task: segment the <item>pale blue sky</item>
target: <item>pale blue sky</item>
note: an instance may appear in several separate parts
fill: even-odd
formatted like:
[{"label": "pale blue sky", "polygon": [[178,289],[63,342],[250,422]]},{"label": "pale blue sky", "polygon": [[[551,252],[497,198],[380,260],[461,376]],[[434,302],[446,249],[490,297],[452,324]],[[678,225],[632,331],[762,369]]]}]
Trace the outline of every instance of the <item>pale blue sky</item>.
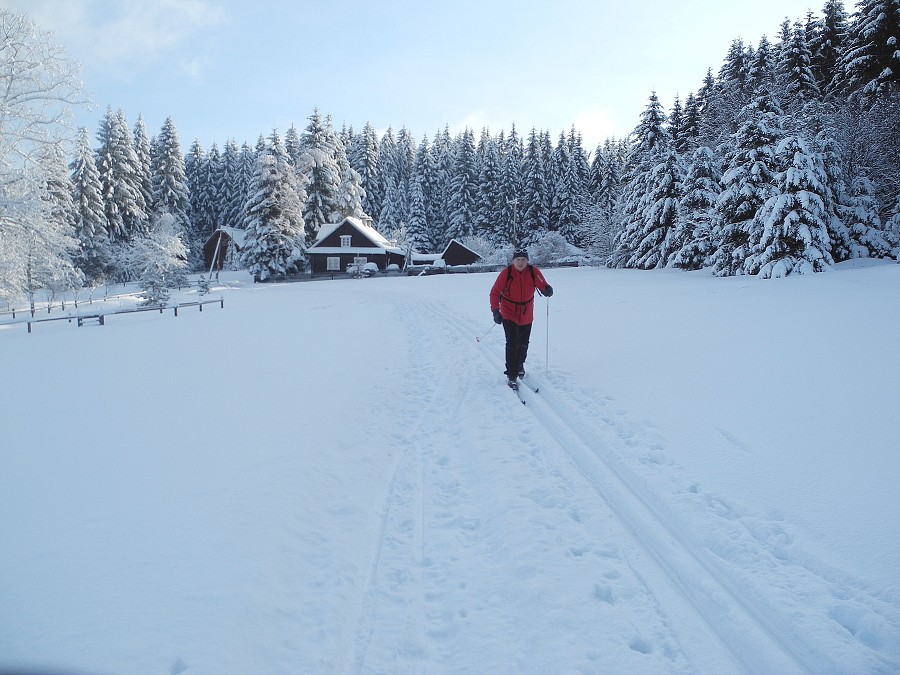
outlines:
[{"label": "pale blue sky", "polygon": [[94,109],[77,116],[93,137],[108,104],[124,110],[131,127],[142,112],[150,135],[156,135],[168,114],[174,118],[184,150],[197,138],[205,148],[230,138],[253,145],[260,133],[305,126],[314,107],[331,116],[338,130],[344,123],[359,131],[368,120],[379,131],[406,126],[418,140],[448,126],[454,135],[468,125],[478,133],[487,125],[493,134],[513,126],[524,136],[533,128],[549,130],[554,138],[575,124],[590,151],[607,136],[624,136],[635,127],[653,89],[668,111],[675,95],[698,90],[708,67],[717,72],[734,37],[756,44],[763,33],[774,39],[784,18],[803,19],[809,9],[820,15],[822,6],[805,0],[754,0],[739,4],[712,0],[609,2],[605,0],[460,0],[440,5],[423,0],[142,0],[0,0],[0,6],[28,14],[83,64],[84,89],[94,100]]}]

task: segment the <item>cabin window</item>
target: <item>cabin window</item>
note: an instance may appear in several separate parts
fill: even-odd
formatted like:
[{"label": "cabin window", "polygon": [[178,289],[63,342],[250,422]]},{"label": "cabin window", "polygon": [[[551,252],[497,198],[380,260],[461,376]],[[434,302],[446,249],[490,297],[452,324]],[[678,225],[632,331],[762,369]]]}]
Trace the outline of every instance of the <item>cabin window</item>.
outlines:
[{"label": "cabin window", "polygon": [[343,248],[347,248],[351,247],[351,243],[352,237],[351,235],[340,235],[340,246]]},{"label": "cabin window", "polygon": [[341,271],[340,257],[327,257],[326,263],[326,271]]}]

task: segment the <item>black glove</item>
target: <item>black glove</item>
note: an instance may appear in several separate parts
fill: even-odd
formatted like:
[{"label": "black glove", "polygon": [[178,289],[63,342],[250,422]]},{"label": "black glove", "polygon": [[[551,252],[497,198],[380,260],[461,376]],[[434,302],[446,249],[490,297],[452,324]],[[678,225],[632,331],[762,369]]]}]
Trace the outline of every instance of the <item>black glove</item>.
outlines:
[{"label": "black glove", "polygon": [[548,283],[542,293],[543,293],[544,296],[550,298],[553,294],[553,289]]},{"label": "black glove", "polygon": [[494,322],[497,324],[501,324],[502,322],[502,317],[499,309],[496,309],[492,310]]}]

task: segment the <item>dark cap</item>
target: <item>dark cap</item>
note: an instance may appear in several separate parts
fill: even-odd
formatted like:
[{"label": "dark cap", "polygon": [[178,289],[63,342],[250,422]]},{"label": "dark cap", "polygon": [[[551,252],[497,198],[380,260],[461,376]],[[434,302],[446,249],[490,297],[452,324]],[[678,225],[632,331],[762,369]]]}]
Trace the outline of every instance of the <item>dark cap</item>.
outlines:
[{"label": "dark cap", "polygon": [[527,250],[523,248],[519,248],[514,251],[513,255],[513,259],[521,257],[528,259],[529,255]]}]

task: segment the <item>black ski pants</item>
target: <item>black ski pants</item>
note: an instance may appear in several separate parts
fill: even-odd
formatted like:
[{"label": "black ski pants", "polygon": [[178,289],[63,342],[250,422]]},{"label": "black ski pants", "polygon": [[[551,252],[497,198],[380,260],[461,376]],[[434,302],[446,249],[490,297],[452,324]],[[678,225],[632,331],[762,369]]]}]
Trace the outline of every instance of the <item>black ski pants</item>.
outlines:
[{"label": "black ski pants", "polygon": [[515,379],[523,368],[524,363],[527,356],[532,324],[520,325],[510,320],[504,319],[502,323],[506,338],[506,373],[509,379]]}]

